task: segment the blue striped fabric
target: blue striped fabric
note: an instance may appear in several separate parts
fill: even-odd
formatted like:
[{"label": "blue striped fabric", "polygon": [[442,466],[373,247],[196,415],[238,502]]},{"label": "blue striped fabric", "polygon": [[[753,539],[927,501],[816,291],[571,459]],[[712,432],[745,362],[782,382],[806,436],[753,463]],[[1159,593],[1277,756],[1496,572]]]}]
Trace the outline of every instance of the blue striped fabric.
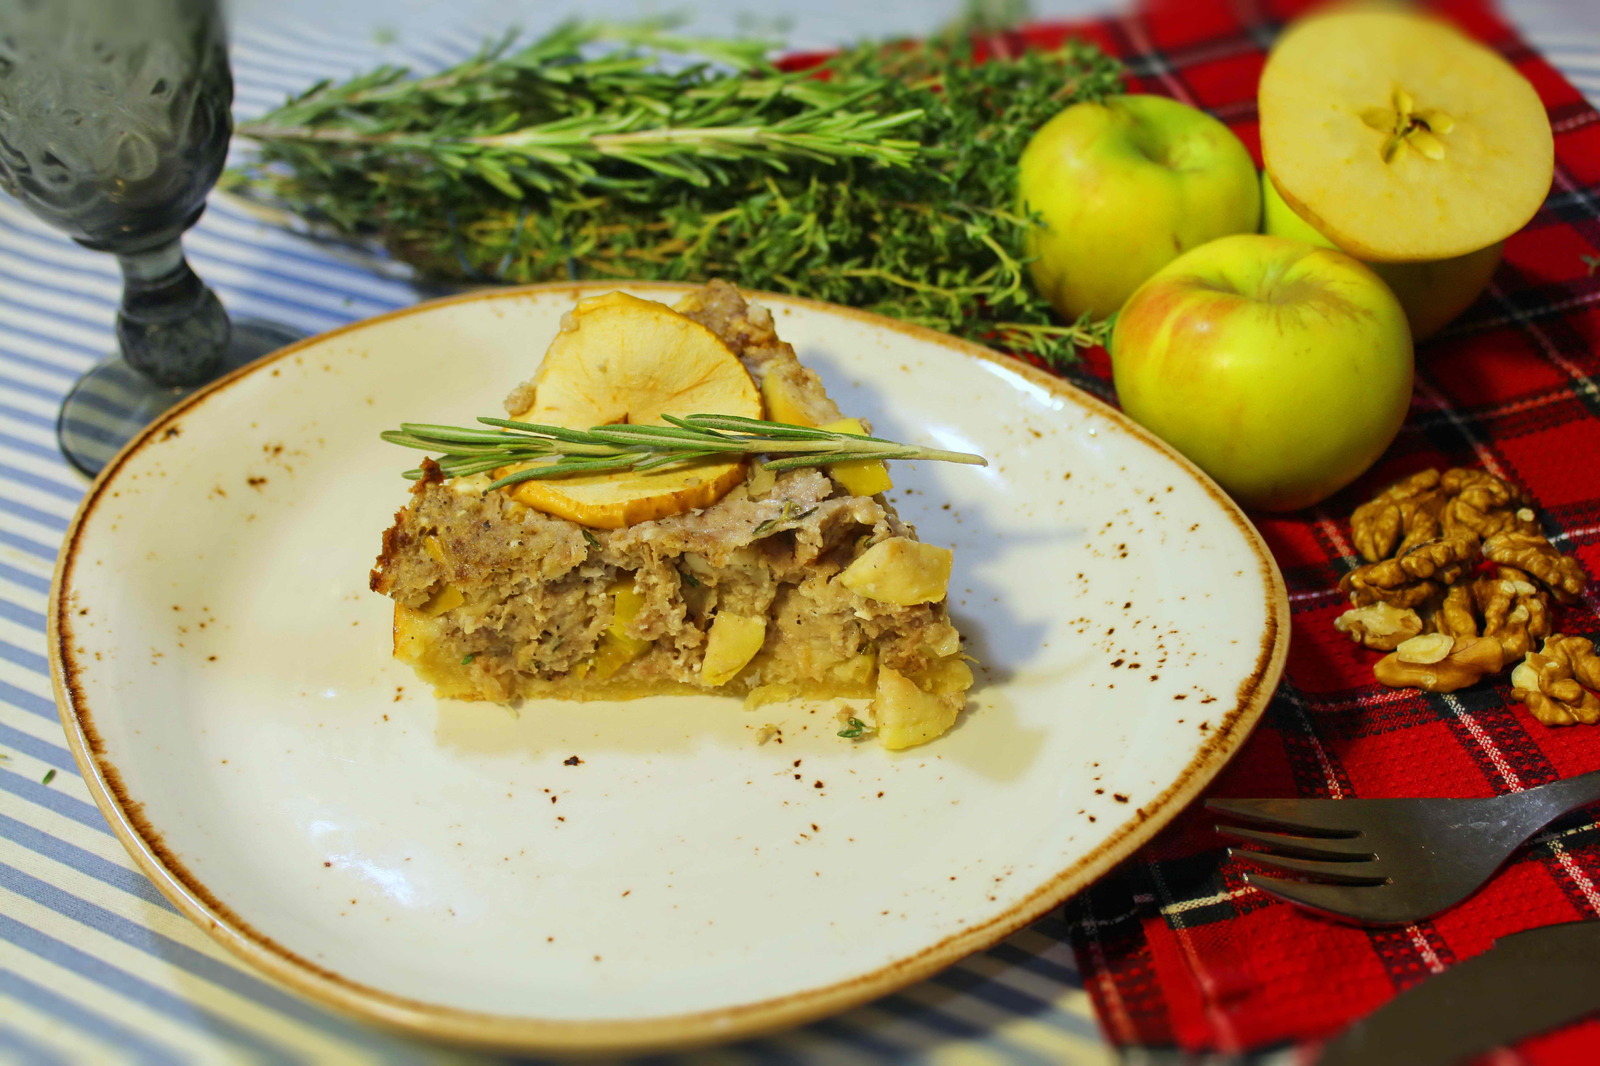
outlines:
[{"label": "blue striped fabric", "polygon": [[[0,203],[0,1060],[34,1064],[94,1062],[465,1063],[491,1060],[391,1036],[316,1007],[237,964],[173,909],[133,867],[79,781],[56,716],[44,650],[45,607],[56,550],[86,483],[59,457],[54,438],[55,412],[72,382],[111,349],[120,281],[111,259],[78,248],[7,200]],[[942,1062],[1076,1064],[1109,1063],[1057,918],[1052,917],[916,987],[799,1030],[689,1058],[720,1063]],[[224,196],[217,197],[186,243],[194,264],[235,314],[277,320],[311,333],[415,302],[419,294],[393,264],[323,245],[264,222]],[[494,27],[447,20],[392,45],[256,15],[234,27],[238,113],[257,114],[319,77],[348,75],[382,60],[429,68],[463,57]],[[1534,38],[1590,95],[1600,95],[1600,36],[1578,36],[1554,19],[1555,30]]]}]

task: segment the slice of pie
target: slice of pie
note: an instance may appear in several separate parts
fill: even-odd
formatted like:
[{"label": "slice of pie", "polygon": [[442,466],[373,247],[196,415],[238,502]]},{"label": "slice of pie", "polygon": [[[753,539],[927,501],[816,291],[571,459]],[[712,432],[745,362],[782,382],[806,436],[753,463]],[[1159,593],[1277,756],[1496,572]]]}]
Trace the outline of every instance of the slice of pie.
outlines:
[{"label": "slice of pie", "polygon": [[[663,693],[715,691],[745,697],[750,705],[792,698],[870,697],[876,735],[890,749],[931,741],[955,724],[973,679],[944,605],[952,553],[920,542],[882,494],[891,485],[881,462],[859,461],[773,473],[752,462],[705,463],[662,471],[531,481],[485,493],[490,474],[445,479],[430,462],[385,537],[370,586],[395,600],[394,652],[442,697],[510,702],[521,698],[622,699]],[[513,418],[575,428],[692,413],[725,413],[823,427],[843,420],[817,378],[775,334],[771,314],[715,280],[672,308],[616,293],[583,302],[569,315],[534,380],[513,389],[505,405]]]}]

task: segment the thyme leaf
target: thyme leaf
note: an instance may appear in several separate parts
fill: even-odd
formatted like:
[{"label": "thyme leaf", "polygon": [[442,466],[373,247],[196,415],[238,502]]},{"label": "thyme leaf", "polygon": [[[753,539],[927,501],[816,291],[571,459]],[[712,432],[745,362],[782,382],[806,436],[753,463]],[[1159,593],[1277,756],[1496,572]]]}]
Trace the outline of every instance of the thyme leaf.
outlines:
[{"label": "thyme leaf", "polygon": [[845,727],[836,734],[837,736],[850,739],[858,739],[874,731],[862,721],[854,716],[849,716],[846,721]]},{"label": "thyme leaf", "polygon": [[816,511],[816,506],[798,512],[793,500],[784,499],[779,516],[759,523],[751,532],[752,539],[757,539],[799,522]]}]

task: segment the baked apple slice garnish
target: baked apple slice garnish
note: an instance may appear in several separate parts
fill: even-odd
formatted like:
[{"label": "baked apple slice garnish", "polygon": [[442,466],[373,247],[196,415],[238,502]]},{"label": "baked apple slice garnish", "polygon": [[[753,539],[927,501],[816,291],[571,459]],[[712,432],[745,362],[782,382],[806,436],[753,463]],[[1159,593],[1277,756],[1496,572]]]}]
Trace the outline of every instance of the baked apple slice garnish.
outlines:
[{"label": "baked apple slice garnish", "polygon": [[[761,394],[737,357],[714,332],[662,304],[615,292],[579,302],[553,341],[536,376],[533,406],[512,416],[514,420],[577,429],[616,424],[667,425],[662,415],[722,414],[762,418]],[[593,528],[619,528],[711,505],[745,478],[743,458],[671,465],[659,470],[522,481],[510,489],[515,499],[531,507]],[[523,468],[505,467],[494,471],[497,478]]]}]

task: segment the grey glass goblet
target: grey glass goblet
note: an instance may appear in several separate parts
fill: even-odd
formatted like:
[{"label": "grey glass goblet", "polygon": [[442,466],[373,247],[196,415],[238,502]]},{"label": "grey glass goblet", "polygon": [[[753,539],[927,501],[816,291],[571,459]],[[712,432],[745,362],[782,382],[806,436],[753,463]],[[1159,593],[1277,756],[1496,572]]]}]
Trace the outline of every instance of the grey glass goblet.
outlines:
[{"label": "grey glass goblet", "polygon": [[296,332],[267,322],[231,322],[218,299],[190,268],[182,251],[180,236],[196,222],[224,164],[231,131],[232,82],[218,0],[0,0],[0,186],[42,219],[88,248],[115,254],[125,282],[117,322],[120,354],[91,369],[66,396],[56,427],[63,454],[78,469],[93,476],[140,429],[194,388],[296,338]]}]

